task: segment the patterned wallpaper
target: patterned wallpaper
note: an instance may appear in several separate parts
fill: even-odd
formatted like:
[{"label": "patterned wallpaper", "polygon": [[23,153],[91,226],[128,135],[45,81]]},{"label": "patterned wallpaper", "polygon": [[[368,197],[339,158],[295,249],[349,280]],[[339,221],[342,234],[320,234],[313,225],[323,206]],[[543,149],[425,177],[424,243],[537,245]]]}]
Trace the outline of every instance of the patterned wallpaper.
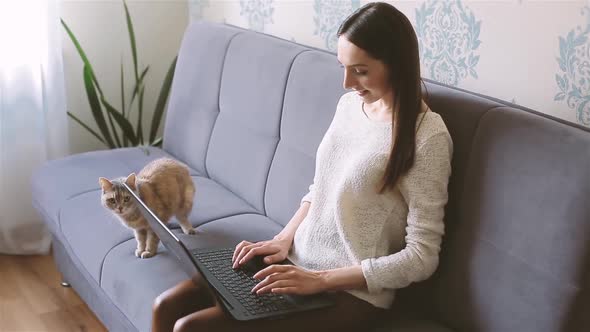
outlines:
[{"label": "patterned wallpaper", "polygon": [[[590,127],[590,9],[588,1],[557,0],[553,1],[525,0],[480,1],[474,0],[418,0],[389,1],[407,15],[413,24],[419,39],[423,77],[516,103],[563,119]],[[228,23],[277,36],[285,39],[334,51],[336,47],[335,33],[341,22],[348,14],[369,1],[347,0],[188,0],[191,20],[207,20]]]}]

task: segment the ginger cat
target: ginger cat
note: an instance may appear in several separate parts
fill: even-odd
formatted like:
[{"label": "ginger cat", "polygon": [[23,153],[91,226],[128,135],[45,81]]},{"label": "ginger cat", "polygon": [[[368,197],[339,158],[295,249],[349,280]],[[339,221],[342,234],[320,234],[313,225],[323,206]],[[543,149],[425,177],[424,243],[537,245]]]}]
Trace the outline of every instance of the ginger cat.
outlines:
[{"label": "ginger cat", "polygon": [[137,245],[135,252],[136,257],[147,258],[154,256],[157,252],[159,239],[149,226],[147,222],[123,185],[125,183],[136,192],[142,200],[166,225],[172,216],[176,216],[184,233],[189,234],[195,234],[195,230],[187,219],[192,209],[195,192],[195,188],[188,169],[184,164],[169,158],[161,158],[148,163],[137,175],[133,173],[126,177],[109,180],[103,177],[98,178],[102,189],[101,202],[103,206],[114,213],[125,226],[133,230]]}]

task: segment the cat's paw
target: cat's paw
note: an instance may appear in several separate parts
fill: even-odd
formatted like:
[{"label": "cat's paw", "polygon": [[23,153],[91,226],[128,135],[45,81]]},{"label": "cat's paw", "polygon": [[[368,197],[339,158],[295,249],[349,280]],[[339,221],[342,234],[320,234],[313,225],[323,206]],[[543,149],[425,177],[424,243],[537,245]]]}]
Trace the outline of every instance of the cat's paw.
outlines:
[{"label": "cat's paw", "polygon": [[141,253],[141,258],[143,259],[152,257],[156,255],[156,253],[155,252],[151,252],[146,250]]},{"label": "cat's paw", "polygon": [[144,251],[140,249],[136,249],[135,252],[135,256],[139,258],[140,258],[143,252]]},{"label": "cat's paw", "polygon": [[196,230],[193,228],[189,228],[191,229],[187,229],[183,230],[184,233],[189,235],[193,235],[196,234]]}]

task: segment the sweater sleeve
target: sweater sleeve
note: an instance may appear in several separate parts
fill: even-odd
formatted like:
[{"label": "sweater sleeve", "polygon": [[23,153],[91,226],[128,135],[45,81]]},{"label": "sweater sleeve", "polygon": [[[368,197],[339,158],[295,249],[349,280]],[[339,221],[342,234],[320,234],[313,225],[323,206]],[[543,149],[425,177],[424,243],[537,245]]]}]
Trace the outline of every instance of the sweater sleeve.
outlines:
[{"label": "sweater sleeve", "polygon": [[301,204],[303,204],[303,202],[307,202],[311,203],[313,199],[314,193],[314,187],[315,187],[313,183],[309,186],[309,190],[307,194],[303,196],[303,197],[301,200]]},{"label": "sweater sleeve", "polygon": [[440,247],[444,231],[443,216],[448,197],[447,186],[451,171],[452,141],[447,132],[440,132],[427,139],[421,146],[417,147],[414,166],[400,179],[399,188],[408,206],[408,210],[405,241],[406,245],[401,251],[387,256],[366,259],[361,262],[362,271],[370,293],[376,293],[386,289],[396,289],[406,287],[411,283],[424,280],[431,276],[438,267]]}]

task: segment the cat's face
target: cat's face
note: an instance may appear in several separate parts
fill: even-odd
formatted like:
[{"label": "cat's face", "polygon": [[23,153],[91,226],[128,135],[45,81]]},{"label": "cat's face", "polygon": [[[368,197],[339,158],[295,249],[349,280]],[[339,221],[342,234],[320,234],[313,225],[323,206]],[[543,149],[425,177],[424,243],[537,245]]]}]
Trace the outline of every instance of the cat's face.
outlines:
[{"label": "cat's face", "polygon": [[126,178],[121,178],[110,180],[100,177],[99,182],[102,188],[101,202],[104,207],[119,215],[124,215],[133,210],[135,206],[130,194],[128,192],[123,185],[123,183],[127,183],[131,188],[135,189],[135,174],[132,174]]}]

